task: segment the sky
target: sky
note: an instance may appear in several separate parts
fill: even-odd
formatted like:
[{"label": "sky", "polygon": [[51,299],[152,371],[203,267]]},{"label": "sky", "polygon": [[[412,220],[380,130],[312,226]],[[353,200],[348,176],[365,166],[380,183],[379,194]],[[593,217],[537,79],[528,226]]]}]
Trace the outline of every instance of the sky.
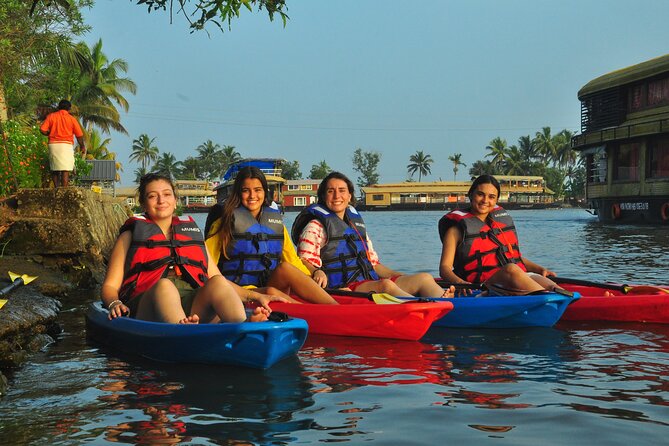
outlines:
[{"label": "sky", "polygon": [[380,183],[401,182],[408,178],[409,157],[420,150],[432,157],[431,173],[423,181],[454,180],[453,166],[447,157],[460,152],[467,167],[461,166],[456,179],[466,181],[471,163],[485,158],[487,144],[498,135],[511,144],[548,126],[556,133],[563,129],[580,132],[580,104],[576,94],[583,85],[600,75],[669,53],[669,2],[662,0],[415,0],[287,0],[289,20],[284,28],[280,19],[270,22],[265,12],[243,12],[224,33],[211,24],[206,32],[190,33],[184,16],[175,14],[171,25],[168,13],[151,12],[129,0],[96,0],[94,7],[84,13],[91,30],[83,39],[91,44],[101,38],[106,56],[128,61],[128,75],[137,85],[137,95],[126,94],[131,108],[121,119],[129,134],[112,133],[110,147],[124,167],[121,185],[132,185],[138,165],[129,160],[133,140],[146,132],[162,152],[172,152],[178,160],[197,155],[196,148],[209,139],[222,146],[231,145],[245,158],[265,157],[299,161],[302,176],[307,177],[313,165],[322,161],[355,179],[360,175],[353,170],[352,155],[357,148],[381,153]]}]

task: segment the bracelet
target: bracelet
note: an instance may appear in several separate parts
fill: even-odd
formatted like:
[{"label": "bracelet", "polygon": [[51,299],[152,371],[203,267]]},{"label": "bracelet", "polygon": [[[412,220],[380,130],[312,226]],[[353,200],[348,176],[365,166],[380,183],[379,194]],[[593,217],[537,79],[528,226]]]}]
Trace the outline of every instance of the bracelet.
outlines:
[{"label": "bracelet", "polygon": [[115,300],[114,300],[110,303],[109,303],[107,308],[109,312],[110,311],[117,306],[122,304],[122,301],[117,299]]},{"label": "bracelet", "polygon": [[319,271],[323,271],[322,268],[323,267],[318,267],[312,272],[312,276],[316,274],[315,273]]}]

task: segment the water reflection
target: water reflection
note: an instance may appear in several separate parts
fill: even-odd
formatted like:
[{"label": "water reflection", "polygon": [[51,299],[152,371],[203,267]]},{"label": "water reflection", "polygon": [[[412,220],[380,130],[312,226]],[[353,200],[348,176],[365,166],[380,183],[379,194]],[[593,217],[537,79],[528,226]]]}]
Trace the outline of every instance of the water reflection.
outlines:
[{"label": "water reflection", "polygon": [[[282,362],[267,371],[199,365],[162,365],[158,368],[135,370],[122,361],[110,361],[106,378],[98,388],[104,393],[97,398],[106,404],[109,410],[104,437],[107,441],[131,444],[174,444],[205,439],[210,441],[240,444],[249,443],[266,443],[291,440],[290,433],[310,428],[313,423],[312,418],[297,418],[295,413],[313,404],[309,382],[305,377],[299,360],[293,358]],[[115,417],[119,413],[125,414],[120,421]]]},{"label": "water reflection", "polygon": [[307,369],[306,373],[315,385],[315,392],[342,392],[361,386],[383,386],[426,383],[445,384],[451,381],[449,373],[450,363],[440,350],[427,343],[369,338],[352,338],[320,335],[310,335],[303,348],[303,360]]}]

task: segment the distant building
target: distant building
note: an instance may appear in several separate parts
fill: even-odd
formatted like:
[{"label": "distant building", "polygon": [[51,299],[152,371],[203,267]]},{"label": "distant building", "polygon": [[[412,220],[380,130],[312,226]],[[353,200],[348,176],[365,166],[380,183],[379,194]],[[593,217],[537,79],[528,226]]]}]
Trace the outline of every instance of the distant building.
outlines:
[{"label": "distant building", "polygon": [[[362,188],[364,194],[362,206],[368,210],[442,210],[464,207],[469,204],[467,193],[472,183],[471,181],[441,181],[439,182],[411,182],[378,184]],[[554,192],[545,186],[545,180],[540,176],[510,176],[496,175],[495,178],[500,182],[501,192],[499,203],[503,206],[509,208],[535,208],[558,207],[554,202]]]},{"label": "distant building", "polygon": [[317,189],[322,180],[304,179],[298,180],[288,180],[282,185],[283,206],[286,211],[298,211],[316,202],[317,202]]},{"label": "distant building", "polygon": [[[197,212],[207,212],[214,203],[216,194],[213,189],[213,183],[203,180],[176,180],[175,184],[178,201],[184,212],[190,213]],[[137,186],[132,187],[120,187],[116,189],[116,197],[125,198],[125,203],[132,208],[139,206],[139,202],[137,194]]]}]

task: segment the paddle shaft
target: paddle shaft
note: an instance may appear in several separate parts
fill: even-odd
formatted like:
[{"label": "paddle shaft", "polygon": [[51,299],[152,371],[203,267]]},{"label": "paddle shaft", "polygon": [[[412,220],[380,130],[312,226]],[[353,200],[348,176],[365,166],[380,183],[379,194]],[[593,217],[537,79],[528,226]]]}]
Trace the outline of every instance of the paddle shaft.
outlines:
[{"label": "paddle shaft", "polygon": [[342,296],[355,297],[366,298],[370,300],[374,300],[372,296],[374,293],[370,292],[359,292],[346,290],[334,289],[325,289],[326,292],[331,295],[337,295]]},{"label": "paddle shaft", "polygon": [[15,279],[12,283],[0,290],[0,296],[4,296],[16,288],[17,288],[21,285],[25,283],[24,282],[23,278],[19,277],[20,278]]},{"label": "paddle shaft", "polygon": [[577,279],[561,277],[551,276],[548,278],[558,284],[569,284],[583,286],[595,287],[613,290],[617,291],[621,291],[622,293],[627,294],[631,287],[625,284],[620,285],[611,283],[603,283]]},{"label": "paddle shaft", "polygon": [[443,279],[435,279],[436,283],[443,288],[448,288],[452,286],[457,289],[482,289],[483,284],[479,283],[472,283],[468,284],[458,283],[454,283],[448,282]]}]

